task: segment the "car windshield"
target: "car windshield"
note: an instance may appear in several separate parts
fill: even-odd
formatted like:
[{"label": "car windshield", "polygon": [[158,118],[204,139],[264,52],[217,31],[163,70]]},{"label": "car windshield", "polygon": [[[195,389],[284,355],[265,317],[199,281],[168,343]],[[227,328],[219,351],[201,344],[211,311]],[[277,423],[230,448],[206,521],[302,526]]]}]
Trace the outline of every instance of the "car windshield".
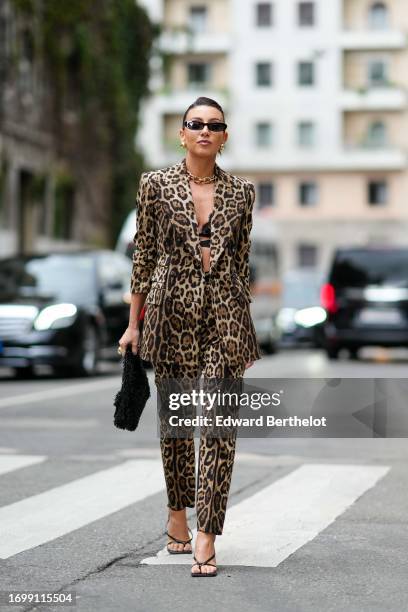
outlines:
[{"label": "car windshield", "polygon": [[330,277],[330,282],[337,287],[347,286],[348,287],[363,287],[369,285],[390,285],[400,287],[408,287],[408,250],[377,250],[371,249],[369,250],[358,250],[338,253],[336,257]]},{"label": "car windshield", "polygon": [[12,297],[36,297],[64,302],[69,301],[77,303],[85,303],[93,299],[95,292],[95,278],[93,257],[82,255],[74,255],[55,254],[43,257],[36,257],[28,259],[20,258],[11,258],[0,261],[0,298],[5,299]]}]

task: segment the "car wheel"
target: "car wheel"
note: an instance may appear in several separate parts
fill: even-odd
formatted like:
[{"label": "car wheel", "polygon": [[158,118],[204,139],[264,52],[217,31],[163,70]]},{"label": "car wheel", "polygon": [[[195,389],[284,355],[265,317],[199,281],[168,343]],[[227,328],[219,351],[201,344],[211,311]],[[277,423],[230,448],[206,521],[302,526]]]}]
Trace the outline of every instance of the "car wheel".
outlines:
[{"label": "car wheel", "polygon": [[266,354],[270,354],[270,344],[265,344],[260,347],[264,350],[264,351]]},{"label": "car wheel", "polygon": [[268,346],[267,352],[271,355],[276,353],[277,351],[276,345],[272,342],[270,342]]},{"label": "car wheel", "polygon": [[67,366],[53,366],[53,371],[56,377],[67,378],[65,377],[70,377],[73,373],[72,369]]},{"label": "car wheel", "polygon": [[99,336],[96,328],[92,325],[87,325],[84,332],[81,349],[80,359],[74,369],[76,374],[82,376],[90,376],[96,374],[99,359],[100,347]]},{"label": "car wheel", "polygon": [[25,379],[30,379],[35,377],[35,371],[33,366],[29,365],[21,368],[16,368],[14,369],[15,377],[22,380]]},{"label": "car wheel", "polygon": [[339,349],[337,348],[332,348],[332,347],[326,349],[326,354],[329,360],[338,360],[339,356]]}]

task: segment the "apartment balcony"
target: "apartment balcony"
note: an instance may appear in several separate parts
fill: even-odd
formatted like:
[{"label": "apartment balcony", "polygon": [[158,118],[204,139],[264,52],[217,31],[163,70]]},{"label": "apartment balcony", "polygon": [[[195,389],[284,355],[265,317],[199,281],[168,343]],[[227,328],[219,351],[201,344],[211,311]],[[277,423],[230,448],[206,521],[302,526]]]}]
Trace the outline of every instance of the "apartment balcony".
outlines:
[{"label": "apartment balcony", "polygon": [[359,171],[398,171],[405,170],[408,166],[408,157],[401,149],[373,149],[362,147],[345,147],[336,151],[328,152],[324,147],[312,153],[288,152],[284,155],[280,154],[263,155],[259,152],[248,151],[247,155],[236,155],[232,154],[231,165],[237,172],[248,172],[252,173],[265,172],[337,172],[342,171],[346,172]]},{"label": "apartment balcony", "polygon": [[188,30],[178,30],[176,31],[166,31],[161,35],[160,42],[160,47],[163,52],[174,55],[197,54],[220,54],[230,52],[230,36],[226,33],[217,33],[211,32],[195,33]]},{"label": "apartment balcony", "polygon": [[349,170],[370,171],[396,171],[405,170],[408,166],[408,158],[405,152],[401,149],[391,146],[377,147],[366,145],[345,145],[343,149],[343,153],[339,158],[339,169]]},{"label": "apartment balcony", "polygon": [[[251,155],[238,155],[233,151],[216,158],[218,163],[224,170],[243,175],[249,174],[291,172],[295,173],[304,172],[316,173],[323,172],[397,172],[406,170],[408,166],[408,160],[406,154],[400,150],[390,150],[374,151],[355,148],[354,150],[345,150],[329,156],[323,151],[313,156],[268,157],[255,154]],[[173,141],[167,141],[155,150],[152,159],[152,167],[165,167],[179,161],[185,154],[185,150],[179,146],[178,142],[175,138]]]},{"label": "apartment balcony", "polygon": [[405,110],[407,103],[407,92],[401,88],[391,86],[368,88],[362,88],[358,90],[344,89],[340,96],[340,106],[343,111],[373,110]]},{"label": "apartment balcony", "polygon": [[340,45],[343,49],[348,51],[353,50],[399,50],[405,48],[407,45],[406,35],[401,31],[393,30],[389,30],[371,30],[352,31],[354,30],[343,31],[340,37]]}]

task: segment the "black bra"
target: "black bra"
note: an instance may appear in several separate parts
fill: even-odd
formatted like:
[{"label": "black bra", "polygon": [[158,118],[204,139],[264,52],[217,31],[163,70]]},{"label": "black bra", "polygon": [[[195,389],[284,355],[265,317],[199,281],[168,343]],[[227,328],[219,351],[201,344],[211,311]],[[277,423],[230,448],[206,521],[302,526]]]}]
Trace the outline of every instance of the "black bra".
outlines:
[{"label": "black bra", "polygon": [[207,239],[201,240],[200,241],[200,246],[205,247],[210,247],[211,242],[210,237],[211,239],[211,227],[210,220],[213,213],[213,211],[212,211],[209,216],[208,220],[203,226],[199,233],[199,236],[203,236]]}]

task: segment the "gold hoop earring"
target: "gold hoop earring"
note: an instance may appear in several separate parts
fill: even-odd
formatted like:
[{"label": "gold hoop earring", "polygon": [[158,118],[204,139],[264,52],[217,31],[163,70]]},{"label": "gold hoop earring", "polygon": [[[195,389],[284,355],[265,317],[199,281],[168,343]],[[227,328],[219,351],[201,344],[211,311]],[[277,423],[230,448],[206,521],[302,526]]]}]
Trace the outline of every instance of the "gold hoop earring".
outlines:
[{"label": "gold hoop earring", "polygon": [[185,148],[186,146],[185,142],[181,142],[180,145],[182,148]]}]

